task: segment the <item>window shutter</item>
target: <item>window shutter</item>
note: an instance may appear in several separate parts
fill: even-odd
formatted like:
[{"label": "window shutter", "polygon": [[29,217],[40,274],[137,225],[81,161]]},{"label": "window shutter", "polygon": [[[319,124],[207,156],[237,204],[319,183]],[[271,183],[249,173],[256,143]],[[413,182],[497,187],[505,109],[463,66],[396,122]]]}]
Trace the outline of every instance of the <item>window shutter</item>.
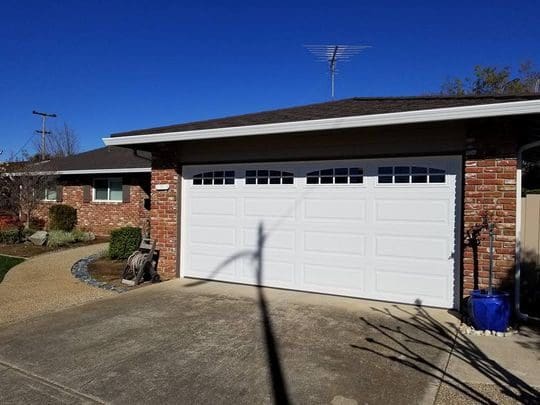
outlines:
[{"label": "window shutter", "polygon": [[123,184],[122,189],[123,194],[122,197],[122,202],[125,203],[129,203],[130,201],[130,188],[131,188],[129,184]]},{"label": "window shutter", "polygon": [[57,185],[56,188],[56,202],[60,202],[59,203],[63,202],[63,186],[61,185]]},{"label": "window shutter", "polygon": [[90,185],[84,185],[83,188],[83,202],[86,203],[91,202],[92,198],[92,189]]}]

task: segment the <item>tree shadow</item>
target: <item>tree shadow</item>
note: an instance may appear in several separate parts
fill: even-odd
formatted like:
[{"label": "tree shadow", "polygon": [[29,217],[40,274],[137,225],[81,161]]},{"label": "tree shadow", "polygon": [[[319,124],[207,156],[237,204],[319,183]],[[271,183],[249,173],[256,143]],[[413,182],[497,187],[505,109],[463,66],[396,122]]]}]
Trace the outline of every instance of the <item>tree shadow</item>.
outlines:
[{"label": "tree shadow", "polygon": [[487,397],[473,387],[447,371],[448,362],[443,366],[434,363],[426,359],[423,353],[423,348],[433,348],[452,356],[470,365],[487,378],[500,389],[502,393],[515,400],[524,403],[538,403],[540,392],[484,354],[476,344],[458,330],[456,326],[449,322],[444,324],[436,320],[422,307],[418,306],[413,310],[405,309],[397,305],[393,305],[394,312],[387,308],[383,310],[375,308],[373,310],[392,318],[393,324],[397,321],[401,325],[396,327],[383,324],[376,324],[363,317],[359,318],[363,323],[375,331],[380,338],[366,338],[366,345],[351,344],[350,347],[372,353],[393,362],[399,363],[421,373],[441,380],[473,401],[483,404],[497,404],[493,400]]},{"label": "tree shadow", "polygon": [[[268,235],[264,230],[264,224],[260,222],[257,229],[257,241],[255,250],[247,250],[241,251],[231,256],[220,263],[207,278],[213,279],[226,266],[237,260],[244,258],[250,258],[253,264],[256,276],[256,283],[258,304],[261,314],[264,340],[267,360],[270,373],[271,383],[274,403],[288,405],[289,399],[278,349],[273,326],[266,299],[262,285],[264,268],[263,263],[263,254],[265,245]],[[209,280],[196,280],[186,285],[186,287],[192,287],[207,283]]]}]

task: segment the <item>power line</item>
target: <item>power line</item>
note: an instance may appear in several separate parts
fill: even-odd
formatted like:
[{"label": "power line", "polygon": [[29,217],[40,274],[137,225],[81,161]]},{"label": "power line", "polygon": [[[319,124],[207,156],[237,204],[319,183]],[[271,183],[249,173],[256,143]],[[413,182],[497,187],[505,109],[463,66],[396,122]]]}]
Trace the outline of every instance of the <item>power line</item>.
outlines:
[{"label": "power line", "polygon": [[15,157],[19,155],[31,141],[34,137],[34,135],[31,135],[28,139],[23,145],[13,156]]}]

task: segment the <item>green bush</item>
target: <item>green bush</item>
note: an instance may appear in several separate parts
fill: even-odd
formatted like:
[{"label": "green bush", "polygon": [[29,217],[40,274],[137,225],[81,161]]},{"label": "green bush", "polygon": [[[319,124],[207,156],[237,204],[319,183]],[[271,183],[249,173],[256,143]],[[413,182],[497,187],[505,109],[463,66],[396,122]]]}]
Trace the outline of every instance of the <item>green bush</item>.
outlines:
[{"label": "green bush", "polygon": [[110,235],[109,256],[110,258],[115,260],[128,258],[132,253],[138,249],[141,242],[142,236],[141,228],[135,227],[123,227],[111,231]]},{"label": "green bush", "polygon": [[67,245],[76,242],[76,240],[72,232],[68,232],[59,230],[53,230],[48,233],[47,246],[53,248],[55,248]]},{"label": "green bush", "polygon": [[77,222],[77,210],[69,205],[57,204],[59,205],[53,205],[49,210],[49,228],[52,230],[59,230],[69,232],[73,230]]},{"label": "green bush", "polygon": [[18,228],[14,228],[12,229],[1,230],[0,233],[0,243],[5,244],[13,244],[20,243],[22,240],[22,234],[20,229]]},{"label": "green bush", "polygon": [[76,242],[86,242],[91,241],[95,239],[95,235],[94,234],[90,232],[86,232],[79,229],[75,229],[71,232]]}]

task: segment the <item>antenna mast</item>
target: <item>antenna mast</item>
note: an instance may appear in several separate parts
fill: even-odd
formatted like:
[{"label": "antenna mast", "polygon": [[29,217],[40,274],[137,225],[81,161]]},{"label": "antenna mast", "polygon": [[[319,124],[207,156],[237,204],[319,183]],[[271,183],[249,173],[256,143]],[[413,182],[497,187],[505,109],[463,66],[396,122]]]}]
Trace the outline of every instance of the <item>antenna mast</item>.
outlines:
[{"label": "antenna mast", "polygon": [[372,46],[360,45],[335,45],[305,45],[309,52],[316,56],[317,60],[328,63],[328,66],[331,78],[331,98],[335,99],[335,75],[337,71],[337,61],[344,62],[350,60],[351,57],[359,53],[365,49],[369,48]]}]

